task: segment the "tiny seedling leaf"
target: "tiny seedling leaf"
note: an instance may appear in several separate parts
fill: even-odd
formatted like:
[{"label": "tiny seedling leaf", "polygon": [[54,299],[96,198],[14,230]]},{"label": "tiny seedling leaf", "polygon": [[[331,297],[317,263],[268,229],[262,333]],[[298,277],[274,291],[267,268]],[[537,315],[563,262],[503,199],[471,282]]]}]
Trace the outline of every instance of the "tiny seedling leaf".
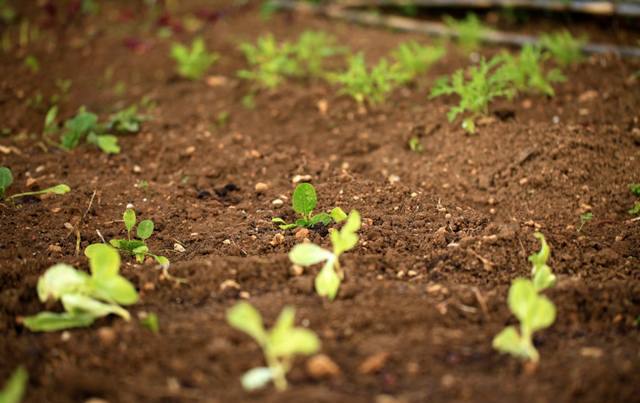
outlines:
[{"label": "tiny seedling leaf", "polygon": [[347,215],[342,208],[338,207],[333,208],[330,213],[332,219],[337,223],[339,223],[347,219]]},{"label": "tiny seedling leaf", "polygon": [[154,313],[149,313],[140,321],[142,325],[154,333],[159,333],[159,321],[157,315]]},{"label": "tiny seedling leaf", "polygon": [[333,258],[333,254],[327,250],[321,247],[311,243],[304,243],[293,246],[295,247],[289,252],[289,259],[295,264],[302,266],[310,266]]},{"label": "tiny seedling leaf", "polygon": [[41,312],[36,315],[25,318],[23,324],[30,330],[34,332],[49,332],[62,330],[71,328],[88,327],[94,322],[95,318],[88,314],[57,313],[44,311],[46,312]]},{"label": "tiny seedling leaf", "polygon": [[307,183],[302,183],[297,185],[294,191],[292,203],[293,203],[293,210],[299,214],[306,216],[310,214],[316,206],[317,202],[317,197],[315,189],[311,184]]},{"label": "tiny seedling leaf", "polygon": [[49,268],[39,279],[37,285],[37,290],[38,296],[41,302],[45,302],[50,299],[57,300],[61,298],[63,294],[84,292],[87,287],[87,281],[89,277],[86,273],[79,271],[68,265],[60,263]]},{"label": "tiny seedling leaf", "polygon": [[227,321],[233,327],[246,333],[255,339],[260,345],[264,345],[267,340],[267,334],[263,325],[260,313],[250,304],[246,302],[240,302],[230,309],[227,313]]},{"label": "tiny seedling leaf", "polygon": [[25,394],[28,378],[28,373],[24,367],[20,366],[15,370],[7,381],[4,387],[0,392],[0,403],[20,403],[22,400]]},{"label": "tiny seedling leaf", "polygon": [[110,278],[116,276],[118,273],[120,265],[120,257],[117,251],[111,246],[104,244],[93,244],[85,248],[85,254],[89,259],[90,267],[92,275],[97,278]]},{"label": "tiny seedling leaf", "polygon": [[128,233],[130,233],[133,227],[135,226],[136,222],[136,215],[134,210],[129,208],[127,208],[124,213],[123,216],[125,227]]},{"label": "tiny seedling leaf", "polygon": [[13,180],[12,173],[10,169],[6,167],[0,167],[0,199],[4,198],[6,191],[13,182]]},{"label": "tiny seedling leaf", "polygon": [[316,291],[320,296],[324,296],[331,300],[335,299],[339,289],[341,281],[333,266],[334,265],[333,260],[328,260],[316,277],[314,282]]},{"label": "tiny seedling leaf", "polygon": [[137,237],[143,240],[145,240],[149,238],[152,234],[154,229],[154,225],[153,221],[149,220],[142,220],[137,227]]}]

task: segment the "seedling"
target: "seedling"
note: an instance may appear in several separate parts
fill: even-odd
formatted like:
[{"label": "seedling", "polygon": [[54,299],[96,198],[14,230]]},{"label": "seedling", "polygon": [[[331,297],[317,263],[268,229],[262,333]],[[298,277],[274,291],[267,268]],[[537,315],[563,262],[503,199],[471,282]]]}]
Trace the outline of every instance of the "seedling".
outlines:
[{"label": "seedling", "polygon": [[171,56],[178,63],[177,69],[180,76],[193,80],[197,80],[201,78],[214,63],[219,59],[219,55],[215,53],[208,53],[203,38],[197,38],[193,40],[190,50],[187,46],[177,43],[173,43],[171,50]]},{"label": "seedling", "polygon": [[542,47],[548,50],[556,63],[563,67],[579,63],[583,60],[582,47],[587,43],[587,36],[582,36],[578,38],[574,37],[566,30],[562,31],[551,34],[545,34],[540,37],[540,43]]},{"label": "seedling", "polygon": [[459,104],[450,109],[447,115],[449,122],[454,121],[459,114],[466,113],[471,114],[463,119],[462,128],[469,133],[475,133],[475,119],[481,115],[487,115],[489,111],[489,105],[495,98],[504,96],[509,97],[513,95],[514,91],[509,81],[502,75],[492,73],[493,69],[501,62],[500,57],[495,57],[487,62],[483,57],[478,66],[473,66],[468,69],[469,80],[465,79],[465,71],[460,69],[455,72],[450,79],[446,77],[437,81],[431,92],[431,98],[446,95],[457,94],[460,98]]},{"label": "seedling", "polygon": [[[636,201],[633,206],[628,212],[629,214],[634,215],[640,215],[640,201]],[[629,186],[632,194],[636,196],[640,197],[640,184],[632,184]]]},{"label": "seedling", "polygon": [[159,333],[160,328],[159,327],[159,321],[157,315],[154,313],[147,313],[142,317],[141,318],[140,323],[146,328],[150,330],[153,333]]},{"label": "seedling", "polygon": [[296,50],[295,46],[288,42],[278,43],[272,34],[268,34],[258,38],[255,45],[246,42],[239,45],[239,49],[244,55],[251,69],[245,69],[238,71],[237,76],[243,79],[251,81],[258,87],[269,89],[274,89],[280,85],[286,77],[300,75],[301,71],[300,65],[293,57]]},{"label": "seedling", "polygon": [[519,55],[515,57],[510,54],[505,52],[501,56],[503,63],[495,73],[504,77],[504,79],[510,81],[518,92],[542,93],[549,96],[554,96],[555,92],[553,88],[553,83],[565,81],[566,79],[559,69],[554,68],[545,73],[543,67],[544,61],[548,59],[548,53],[543,53],[542,48],[528,44],[524,45]]},{"label": "seedling", "polygon": [[338,207],[334,208],[330,213],[323,212],[315,215],[312,214],[317,204],[317,196],[315,188],[310,183],[300,183],[295,188],[292,199],[292,206],[294,211],[301,216],[293,223],[287,223],[281,218],[273,218],[272,222],[278,224],[280,229],[286,230],[299,227],[312,227],[317,224],[328,225],[333,221],[339,222],[345,219],[346,215],[342,209]]},{"label": "seedling", "polygon": [[320,347],[320,341],[316,334],[306,328],[294,327],[295,308],[289,306],[285,307],[281,312],[275,324],[269,331],[265,330],[260,313],[248,302],[240,302],[227,311],[227,322],[233,327],[251,336],[262,348],[267,366],[251,369],[244,374],[241,381],[244,390],[253,390],[262,388],[271,381],[279,391],[286,390],[288,385],[286,375],[291,368],[295,355],[310,355],[316,353]]},{"label": "seedling", "polygon": [[[86,139],[87,142],[95,145],[104,152],[110,154],[120,153],[120,149],[117,138],[111,134],[106,134],[104,128],[98,124],[98,119],[97,115],[87,111],[85,107],[81,107],[76,115],[65,122],[64,129],[61,139],[61,145],[63,149],[70,150],[76,148],[82,139]],[[53,120],[56,120],[54,115]]]},{"label": "seedling", "polygon": [[457,20],[449,16],[444,17],[445,24],[455,32],[457,38],[457,42],[464,51],[469,52],[476,50],[479,47],[483,34],[489,30],[478,18],[474,13],[469,13],[464,20]]},{"label": "seedling", "polygon": [[556,277],[553,273],[551,268],[547,264],[550,254],[550,248],[546,241],[544,235],[536,231],[533,236],[541,242],[541,248],[539,252],[529,256],[528,259],[532,264],[532,280],[536,290],[538,292],[553,286],[556,281]]},{"label": "seedling", "polygon": [[97,319],[112,314],[117,315],[128,321],[130,317],[129,312],[120,305],[132,305],[138,301],[138,295],[133,285],[126,279],[119,275],[120,257],[116,249],[104,244],[92,244],[87,247],[84,253],[88,257],[91,274],[77,270],[71,266],[62,263],[52,266],[40,278],[37,285],[38,298],[44,303],[49,300],[61,301],[66,312],[60,313],[45,311],[33,316],[26,317],[23,324],[32,331],[37,332],[42,331],[46,332],[78,327],[88,327]]},{"label": "seedling", "polygon": [[580,225],[577,230],[577,232],[581,232],[582,229],[584,225],[588,222],[592,220],[593,216],[594,215],[590,212],[588,212],[580,215]]},{"label": "seedling", "polygon": [[410,150],[416,153],[420,153],[423,152],[424,148],[420,138],[417,136],[412,136],[408,141],[408,146]]},{"label": "seedling", "polygon": [[330,81],[337,83],[341,86],[340,93],[349,95],[353,98],[360,104],[367,102],[371,104],[375,104],[383,102],[388,94],[403,80],[399,72],[393,70],[390,64],[383,58],[372,68],[368,70],[363,53],[359,54],[349,57],[347,70],[341,73],[334,73],[329,76]]},{"label": "seedling", "polygon": [[513,326],[508,326],[495,336],[492,343],[493,348],[501,352],[510,354],[534,362],[539,362],[539,354],[534,345],[532,338],[534,332],[548,327],[555,321],[556,309],[554,305],[547,297],[539,295],[533,282],[527,279],[517,278],[512,284],[509,290],[508,303],[510,310],[520,320],[520,332]]},{"label": "seedling", "polygon": [[40,68],[40,64],[35,56],[31,55],[30,55],[26,57],[24,61],[24,65],[29,69],[32,74],[39,72]]},{"label": "seedling", "polygon": [[67,193],[71,190],[69,186],[65,184],[61,184],[51,187],[36,191],[25,192],[12,195],[7,197],[6,194],[6,190],[13,184],[13,176],[11,170],[6,167],[0,167],[0,200],[11,200],[29,196],[36,196],[46,194],[51,194],[62,195]]},{"label": "seedling", "polygon": [[15,370],[7,381],[4,387],[0,392],[0,403],[20,403],[22,400],[25,394],[28,378],[28,373],[24,367],[20,366]]},{"label": "seedling", "polygon": [[141,123],[147,120],[145,116],[138,114],[138,110],[136,105],[132,105],[129,107],[112,114],[106,125],[107,130],[119,133],[136,133],[140,131]]},{"label": "seedling", "polygon": [[414,80],[418,75],[423,74],[436,62],[442,58],[446,51],[444,46],[437,46],[431,47],[421,45],[414,41],[408,41],[399,45],[397,49],[392,52],[392,56],[395,61],[393,68],[398,73],[398,81],[401,83],[406,83]]},{"label": "seedling", "polygon": [[321,296],[325,296],[331,300],[335,298],[338,292],[341,282],[344,278],[344,273],[340,265],[339,259],[341,254],[352,249],[357,245],[358,239],[357,231],[360,229],[361,223],[360,215],[356,210],[352,210],[347,218],[346,222],[340,230],[331,230],[330,237],[333,248],[332,252],[312,243],[304,243],[296,245],[289,253],[289,258],[293,263],[304,267],[313,265],[324,262],[324,266],[315,278],[315,288],[317,293]]},{"label": "seedling", "polygon": [[324,60],[329,57],[345,52],[345,48],[336,46],[336,39],[324,32],[316,31],[305,31],[300,36],[294,46],[294,57],[300,66],[303,75],[314,77],[322,77],[325,73],[323,66]]},{"label": "seedling", "polygon": [[146,241],[153,233],[154,229],[154,225],[153,221],[148,219],[140,222],[136,228],[136,235],[138,239],[132,239],[132,231],[136,224],[137,219],[135,212],[132,208],[127,208],[123,215],[124,224],[127,231],[127,239],[113,239],[109,241],[112,246],[119,250],[127,253],[135,257],[138,263],[142,263],[147,255],[155,259],[157,263],[164,267],[168,267],[170,263],[166,257],[157,255],[150,253]]}]

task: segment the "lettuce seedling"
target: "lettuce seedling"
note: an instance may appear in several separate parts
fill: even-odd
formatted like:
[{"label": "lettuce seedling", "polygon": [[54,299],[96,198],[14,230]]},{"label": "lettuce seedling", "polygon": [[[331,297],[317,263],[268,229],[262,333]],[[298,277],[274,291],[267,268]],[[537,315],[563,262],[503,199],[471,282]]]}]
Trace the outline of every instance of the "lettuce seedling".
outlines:
[{"label": "lettuce seedling", "polygon": [[288,386],[286,376],[292,365],[295,355],[310,355],[316,353],[320,347],[320,341],[316,334],[306,328],[294,327],[295,309],[289,306],[285,307],[281,312],[275,324],[269,331],[265,330],[260,313],[248,302],[240,302],[227,311],[227,322],[233,327],[244,332],[253,338],[262,348],[267,366],[250,369],[244,374],[241,381],[244,390],[253,390],[261,388],[272,381],[278,390],[285,390]]},{"label": "lettuce seedling", "polygon": [[581,232],[582,229],[585,224],[593,219],[593,215],[592,212],[585,212],[587,213],[580,214],[580,225],[577,230],[577,232]]},{"label": "lettuce seedling", "polygon": [[548,59],[548,53],[542,51],[540,47],[528,44],[524,45],[519,55],[515,57],[510,54],[505,52],[501,56],[503,64],[496,70],[496,75],[503,76],[505,80],[510,81],[517,92],[542,93],[549,96],[554,96],[555,92],[553,88],[553,83],[566,81],[566,79],[559,69],[555,68],[545,73],[543,67],[544,61]]},{"label": "lettuce seedling", "polygon": [[553,286],[556,281],[556,277],[553,273],[551,268],[546,264],[550,256],[550,248],[546,241],[544,235],[536,231],[533,236],[541,242],[541,247],[540,251],[529,256],[528,259],[532,264],[532,280],[536,290],[538,292]]},{"label": "lettuce seedling", "polygon": [[90,326],[95,319],[112,314],[117,315],[128,321],[130,317],[129,312],[120,305],[131,305],[137,302],[138,295],[133,285],[126,279],[119,275],[120,257],[117,251],[110,246],[103,244],[92,244],[87,247],[84,253],[88,257],[91,274],[77,270],[71,266],[62,263],[52,266],[40,278],[37,285],[38,298],[43,303],[51,299],[55,301],[60,300],[65,310],[64,314],[46,311],[24,319],[24,325],[32,331],[55,331],[69,328]]},{"label": "lettuce seedling", "polygon": [[444,46],[433,46],[435,47],[424,46],[414,41],[409,41],[400,44],[391,54],[395,62],[392,67],[397,73],[399,83],[406,83],[414,80],[418,75],[423,74],[436,62],[442,58],[446,52]]},{"label": "lettuce seedling", "polygon": [[459,114],[466,113],[471,114],[463,119],[462,128],[469,133],[475,133],[475,119],[481,115],[487,115],[490,102],[499,97],[511,97],[514,93],[513,87],[508,79],[502,75],[494,74],[493,70],[501,61],[501,57],[495,57],[487,62],[483,57],[478,66],[473,66],[468,69],[469,79],[465,79],[465,72],[462,68],[455,72],[450,79],[445,77],[438,80],[431,91],[430,98],[446,95],[457,94],[460,99],[459,104],[451,108],[447,115],[449,122],[454,121]]},{"label": "lettuce seedling", "polygon": [[20,403],[24,397],[28,380],[28,374],[25,368],[20,365],[12,374],[6,383],[4,387],[0,392],[0,403]]},{"label": "lettuce seedling", "polygon": [[138,109],[137,105],[132,105],[129,107],[118,111],[112,114],[106,125],[107,130],[119,133],[136,133],[140,131],[141,123],[147,119],[145,116],[138,114]]},{"label": "lettuce seedling", "polygon": [[205,43],[202,38],[197,38],[192,42],[190,50],[187,46],[177,43],[173,43],[171,50],[171,57],[178,63],[177,70],[179,75],[188,79],[195,80],[202,78],[209,68],[219,59],[219,55],[214,52],[210,53],[207,51]]},{"label": "lettuce seedling", "polygon": [[[640,215],[640,201],[636,201],[633,206],[628,212],[629,214],[634,215]],[[635,195],[636,196],[640,197],[640,184],[631,184],[629,185],[631,193]]]},{"label": "lettuce seedling", "polygon": [[63,149],[70,150],[76,148],[82,139],[86,139],[87,142],[96,146],[104,152],[110,154],[116,154],[120,152],[117,137],[111,134],[107,134],[105,128],[98,124],[98,119],[97,115],[87,111],[85,107],[81,107],[76,115],[65,122],[64,129],[61,139],[61,145]]},{"label": "lettuce seedling", "polygon": [[298,219],[293,223],[286,223],[286,221],[277,217],[272,219],[272,222],[278,224],[280,229],[286,230],[301,227],[312,227],[320,223],[324,225],[328,225],[333,221],[339,222],[345,219],[346,215],[342,209],[338,207],[334,208],[330,213],[323,212],[315,215],[312,214],[317,204],[317,196],[315,188],[310,183],[300,183],[295,188],[292,199],[292,209],[302,217]]},{"label": "lettuce seedling", "polygon": [[564,67],[581,62],[584,57],[582,52],[582,48],[588,40],[586,36],[582,36],[577,38],[572,36],[570,32],[565,30],[551,34],[545,34],[540,37],[540,43],[542,47],[548,50],[555,62],[561,66]]},{"label": "lettuce seedling", "polygon": [[330,234],[330,238],[333,248],[332,252],[312,243],[304,243],[296,245],[289,253],[290,260],[295,264],[302,266],[309,266],[324,262],[324,266],[315,278],[315,288],[317,293],[321,296],[325,296],[331,300],[335,298],[338,292],[341,282],[344,278],[344,273],[340,265],[339,259],[341,254],[352,249],[357,245],[358,239],[357,231],[360,229],[361,221],[360,215],[356,210],[352,210],[347,218],[346,222],[340,230],[331,230]]},{"label": "lettuce seedling", "polygon": [[36,191],[25,192],[16,194],[6,197],[6,190],[13,184],[13,178],[12,171],[6,167],[0,167],[0,200],[10,200],[28,196],[34,196],[46,194],[51,194],[62,195],[68,193],[71,189],[67,184],[60,184],[51,187]]},{"label": "lettuce seedling", "polygon": [[150,253],[145,241],[153,234],[154,229],[154,225],[153,221],[148,219],[140,222],[136,228],[136,235],[138,239],[132,239],[132,231],[136,224],[137,220],[135,212],[132,208],[127,208],[123,215],[124,224],[127,231],[127,239],[112,239],[108,242],[118,250],[123,251],[135,257],[138,263],[142,263],[147,255],[155,259],[157,263],[164,267],[168,266],[170,262],[168,258]]},{"label": "lettuce seedling", "polygon": [[456,32],[457,42],[464,51],[469,52],[476,50],[479,46],[482,39],[482,35],[489,30],[479,19],[475,13],[467,13],[465,20],[457,20],[450,16],[445,16],[444,19],[446,25]]},{"label": "lettuce seedling", "polygon": [[333,73],[328,76],[329,80],[341,86],[340,93],[349,95],[360,104],[367,102],[371,104],[375,104],[382,103],[387,95],[402,81],[402,74],[394,70],[387,60],[383,58],[372,68],[368,70],[363,54],[361,53],[349,57],[347,70],[340,73]]},{"label": "lettuce seedling", "polygon": [[539,362],[539,354],[533,344],[533,333],[537,331],[548,327],[555,321],[556,309],[554,305],[547,297],[539,295],[533,282],[527,279],[517,278],[512,284],[509,290],[508,303],[510,310],[520,320],[520,332],[513,326],[508,326],[495,336],[492,343],[493,348],[501,352],[508,353],[521,358],[535,362]]},{"label": "lettuce seedling", "polygon": [[239,44],[239,49],[244,55],[251,69],[245,69],[238,71],[237,75],[241,78],[253,82],[258,87],[269,89],[275,89],[283,82],[286,77],[301,75],[301,68],[299,62],[293,57],[297,50],[295,46],[289,42],[278,43],[272,34],[268,34],[258,38],[255,45],[246,42]]}]

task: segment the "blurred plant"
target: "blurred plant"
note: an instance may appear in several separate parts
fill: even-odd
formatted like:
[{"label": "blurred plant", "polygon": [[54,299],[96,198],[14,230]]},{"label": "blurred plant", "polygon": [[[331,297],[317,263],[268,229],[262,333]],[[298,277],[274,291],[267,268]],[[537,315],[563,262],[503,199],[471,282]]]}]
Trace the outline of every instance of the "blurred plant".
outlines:
[{"label": "blurred plant", "polygon": [[431,66],[445,55],[446,51],[445,47],[441,45],[435,46],[424,46],[414,41],[409,41],[400,44],[391,54],[395,62],[392,68],[398,73],[398,82],[403,83],[413,81],[419,75],[425,73]]},{"label": "blurred plant", "polygon": [[15,370],[7,381],[4,387],[0,392],[0,403],[20,403],[24,397],[28,380],[28,373],[24,367],[20,366]]},{"label": "blurred plant", "polygon": [[368,70],[363,54],[360,53],[349,57],[347,70],[339,73],[334,73],[329,76],[330,81],[337,83],[341,86],[340,93],[349,95],[360,104],[368,103],[373,104],[382,103],[386,97],[402,80],[401,74],[393,69],[386,59],[382,59],[372,68]]},{"label": "blurred plant", "polygon": [[542,51],[540,47],[533,45],[525,44],[518,55],[514,56],[509,53],[505,52],[501,54],[502,64],[496,72],[496,74],[511,82],[517,92],[528,92],[532,93],[539,92],[549,96],[554,96],[555,92],[553,88],[553,83],[565,81],[566,79],[559,69],[554,68],[545,73],[544,70],[544,63],[549,57],[548,53]]},{"label": "blurred plant", "polygon": [[450,16],[445,16],[444,19],[446,25],[456,33],[456,41],[464,51],[469,52],[476,50],[480,45],[483,34],[490,30],[484,25],[474,13],[468,13],[465,19],[461,20],[457,20]]},{"label": "blurred plant", "polygon": [[569,31],[564,30],[562,31],[550,34],[545,34],[540,37],[540,43],[543,48],[548,50],[555,62],[561,66],[564,67],[581,62],[583,59],[582,47],[587,43],[588,38],[585,36],[577,37],[573,37]]},{"label": "blurred plant", "polygon": [[28,196],[34,196],[46,194],[51,194],[62,195],[67,193],[71,190],[69,186],[65,184],[61,184],[51,187],[36,191],[25,192],[12,195],[7,197],[6,194],[7,189],[13,184],[13,178],[12,171],[6,167],[0,166],[0,200],[11,200]]},{"label": "blurred plant", "polygon": [[178,64],[177,69],[180,76],[193,80],[199,80],[215,62],[219,59],[219,55],[213,52],[209,53],[206,48],[205,41],[201,38],[197,38],[193,40],[190,48],[179,43],[173,43],[171,50],[171,56]]}]

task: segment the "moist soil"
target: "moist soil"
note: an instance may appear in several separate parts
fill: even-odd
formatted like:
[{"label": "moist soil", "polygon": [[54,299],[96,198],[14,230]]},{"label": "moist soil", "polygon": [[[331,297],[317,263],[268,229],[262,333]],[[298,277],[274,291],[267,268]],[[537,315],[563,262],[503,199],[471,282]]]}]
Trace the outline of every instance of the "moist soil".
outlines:
[{"label": "moist soil", "polygon": [[[557,97],[526,96],[493,105],[491,118],[482,121],[477,135],[469,136],[445,117],[455,98],[429,100],[427,94],[435,78],[470,63],[455,47],[413,86],[395,91],[384,104],[364,110],[324,82],[292,80],[273,92],[258,92],[253,110],[241,105],[249,86],[234,75],[245,64],[236,44],[267,32],[293,40],[305,29],[326,30],[374,60],[405,40],[424,37],[355,26],[306,15],[279,14],[264,22],[256,8],[185,0],[173,16],[200,13],[201,34],[222,59],[210,70],[215,79],[192,82],[178,78],[168,57],[171,40],[160,39],[143,6],[124,2],[106,2],[100,15],[64,21],[64,13],[48,15],[36,6],[21,5],[18,10],[45,27],[43,39],[24,50],[3,55],[0,67],[0,122],[13,133],[2,138],[1,165],[12,167],[16,179],[10,193],[66,183],[74,190],[65,196],[26,199],[0,205],[0,379],[6,379],[17,365],[24,365],[30,374],[26,402],[83,402],[95,397],[110,402],[442,402],[640,402],[640,223],[627,213],[635,200],[627,185],[640,181],[640,62],[602,54],[566,71],[570,80],[557,86]],[[138,264],[126,257],[121,271],[140,290],[141,302],[131,307],[132,321],[111,317],[97,321],[91,328],[44,334],[30,332],[21,325],[21,317],[60,306],[39,303],[35,287],[40,274],[60,261],[87,270],[84,246],[124,234],[121,212],[132,202],[139,217],[154,219],[157,231],[149,241],[150,249],[171,258],[170,274],[188,280],[184,285],[165,278],[152,262]],[[344,255],[346,279],[335,302],[323,300],[312,291],[316,266],[295,276],[286,254],[298,242],[293,231],[281,231],[270,222],[276,216],[293,219],[290,200],[295,175],[309,175],[319,194],[319,209],[358,209],[364,218],[358,247]],[[322,340],[322,350],[340,369],[340,374],[320,379],[306,369],[306,359],[296,359],[287,391],[244,392],[238,380],[246,370],[264,363],[257,343],[226,324],[225,311],[244,297],[260,310],[269,326],[285,304],[297,307],[297,323],[314,330]],[[545,293],[557,305],[557,322],[534,336],[542,359],[536,368],[492,350],[491,340],[504,326],[516,323],[505,302],[509,285],[515,277],[531,275],[527,256],[540,248],[532,233],[543,231],[553,249],[550,264],[558,276],[557,286]],[[56,92],[55,78],[74,80],[69,93],[60,103],[62,118],[72,116],[81,104],[105,118],[115,109],[148,97],[154,104],[140,134],[121,136],[122,153],[108,156],[87,144],[67,153],[44,143],[40,134],[45,110],[27,103],[39,91],[47,98]],[[161,332],[153,334],[137,318],[146,311],[158,314]],[[21,61],[26,54],[38,56],[40,72],[30,74]],[[310,231],[309,240],[329,246],[326,227]],[[421,154],[408,150],[407,140],[417,134],[425,147]],[[177,39],[188,41],[193,35],[173,23]],[[594,218],[578,231],[580,213],[591,211]],[[220,112],[229,112],[227,124],[217,122]],[[254,190],[259,181],[268,186],[263,192]],[[499,50],[489,47],[481,52],[487,56]]]}]

